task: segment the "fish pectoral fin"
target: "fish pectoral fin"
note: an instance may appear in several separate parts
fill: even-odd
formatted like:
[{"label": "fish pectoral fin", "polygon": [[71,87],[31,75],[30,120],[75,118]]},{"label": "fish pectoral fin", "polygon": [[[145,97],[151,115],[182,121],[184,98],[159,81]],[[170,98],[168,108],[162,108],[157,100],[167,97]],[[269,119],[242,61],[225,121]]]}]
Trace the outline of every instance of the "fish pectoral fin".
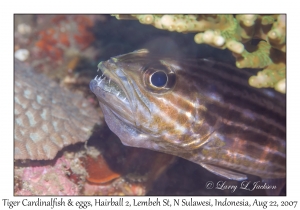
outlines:
[{"label": "fish pectoral fin", "polygon": [[199,148],[211,140],[211,136],[214,132],[214,131],[212,132],[205,135],[206,136],[199,137],[199,134],[191,135],[188,140],[187,142],[180,143],[179,147],[180,146],[186,150],[194,150]]},{"label": "fish pectoral fin", "polygon": [[226,178],[232,180],[242,181],[247,179],[247,176],[243,174],[226,169],[217,166],[209,165],[211,164],[200,163],[201,166],[206,169],[215,174]]}]

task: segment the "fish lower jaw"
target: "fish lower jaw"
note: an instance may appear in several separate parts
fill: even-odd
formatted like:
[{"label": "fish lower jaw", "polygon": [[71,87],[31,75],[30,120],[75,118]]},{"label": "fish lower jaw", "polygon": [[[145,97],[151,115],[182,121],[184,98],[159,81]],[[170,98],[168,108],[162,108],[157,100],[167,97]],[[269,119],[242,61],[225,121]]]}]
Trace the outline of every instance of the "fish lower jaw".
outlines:
[{"label": "fish lower jaw", "polygon": [[[108,105],[100,102],[100,105],[107,123],[110,124],[108,121],[114,122],[113,124],[117,125],[118,123],[119,127],[121,125],[126,125],[129,129],[129,127],[133,129],[135,126],[134,120],[132,112],[128,113],[127,114],[126,112],[127,116],[122,116],[117,113]],[[122,126],[118,128],[119,130]]]}]

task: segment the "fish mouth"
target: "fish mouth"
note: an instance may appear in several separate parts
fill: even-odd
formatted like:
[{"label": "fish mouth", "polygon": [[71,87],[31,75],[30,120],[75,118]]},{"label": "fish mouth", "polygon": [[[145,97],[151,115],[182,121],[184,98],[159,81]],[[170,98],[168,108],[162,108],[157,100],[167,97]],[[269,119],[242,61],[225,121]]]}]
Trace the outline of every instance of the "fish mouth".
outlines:
[{"label": "fish mouth", "polygon": [[115,67],[114,62],[110,61],[100,62],[98,66],[99,75],[96,76],[90,83],[90,88],[92,92],[96,95],[99,101],[100,105],[105,105],[111,112],[116,117],[122,121],[129,124],[134,124],[133,113],[131,106],[130,99],[127,92],[126,88],[124,87],[128,82],[127,78],[121,69]]}]

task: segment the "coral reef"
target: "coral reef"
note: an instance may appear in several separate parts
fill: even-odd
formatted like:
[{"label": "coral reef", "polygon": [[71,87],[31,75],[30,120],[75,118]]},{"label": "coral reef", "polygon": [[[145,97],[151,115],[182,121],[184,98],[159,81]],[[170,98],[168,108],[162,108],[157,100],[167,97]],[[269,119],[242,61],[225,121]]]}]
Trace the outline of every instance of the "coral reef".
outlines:
[{"label": "coral reef", "polygon": [[54,82],[50,80],[44,75],[38,74],[23,63],[15,61],[15,121],[15,159],[30,159],[34,160],[49,159],[53,159],[59,150],[68,145],[86,141],[89,137],[95,124],[100,122],[100,115],[87,100],[83,98],[82,94],[74,93],[60,87]]},{"label": "coral reef", "polygon": [[[159,29],[184,33],[197,33],[194,38],[195,42],[199,44],[207,44],[216,48],[223,49],[229,49],[236,58],[236,66],[239,68],[263,68],[256,76],[249,77],[249,84],[257,88],[268,87],[272,87],[284,94],[286,90],[285,86],[286,56],[286,15],[279,15],[215,15],[211,14],[207,15],[154,15],[148,14],[146,15],[115,15],[117,19],[137,19],[140,23],[152,25]],[[253,42],[258,39],[258,44],[254,47]]]}]

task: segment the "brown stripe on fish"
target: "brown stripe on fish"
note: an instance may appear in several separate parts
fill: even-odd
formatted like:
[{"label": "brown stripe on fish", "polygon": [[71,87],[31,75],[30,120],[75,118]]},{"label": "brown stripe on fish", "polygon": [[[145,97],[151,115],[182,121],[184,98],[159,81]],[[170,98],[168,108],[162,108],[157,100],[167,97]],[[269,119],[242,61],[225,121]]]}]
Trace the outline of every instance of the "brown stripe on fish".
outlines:
[{"label": "brown stripe on fish", "polygon": [[[251,124],[259,125],[261,130],[266,130],[267,132],[270,127],[270,124],[274,127],[279,130],[277,135],[284,134],[280,136],[285,135],[285,118],[278,118],[271,108],[269,112],[269,107],[264,103],[250,104],[248,100],[253,97],[249,96],[243,98],[239,97],[245,94],[236,94],[239,88],[231,88],[229,92],[230,94],[222,94],[222,91],[224,91],[224,82],[221,87],[217,87],[218,83],[215,83],[215,81],[209,81],[209,79],[203,79],[204,75],[192,74],[193,77],[197,77],[201,81],[196,84],[203,83],[204,88],[197,88],[197,85],[193,85],[199,90],[199,98],[203,98],[205,105],[209,110],[209,112],[220,113],[224,115],[241,122],[246,121],[251,122]],[[214,91],[205,88],[211,86],[212,82],[214,87]],[[284,108],[280,110],[282,115],[286,114]],[[185,71],[185,75],[181,75],[187,77],[190,72],[186,73]],[[245,85],[244,84],[246,92],[249,87]],[[259,102],[259,100],[254,100],[254,102]],[[269,105],[272,102],[268,101]],[[237,103],[240,106],[236,106]],[[254,124],[253,121],[257,122]],[[203,69],[201,67],[200,71]],[[277,130],[274,131],[277,132]]]},{"label": "brown stripe on fish", "polygon": [[[259,176],[266,177],[270,176],[271,172],[276,172],[278,177],[284,177],[285,173],[285,147],[269,142],[269,144],[265,145],[254,144],[251,138],[247,138],[247,134],[239,138],[237,134],[238,132],[229,135],[219,130],[219,137],[226,143],[221,147],[210,146],[210,142],[203,146],[202,153],[204,158],[203,161],[212,164],[214,164],[225,167],[224,166],[248,173],[252,173],[255,171]],[[215,139],[211,139],[210,141],[215,141]],[[225,130],[229,127],[229,126],[223,129]]]},{"label": "brown stripe on fish", "polygon": [[[266,155],[265,153],[271,150],[276,150],[276,146],[272,145],[267,145],[269,146],[264,148],[262,147],[258,148],[254,148],[249,145],[247,140],[244,140],[240,138],[233,138],[230,136],[225,138],[219,135],[225,142],[225,146],[220,147],[216,147],[212,146],[210,142],[203,147],[201,152],[205,158],[202,161],[221,166],[227,166],[234,169],[239,169],[247,173],[251,173],[251,171],[256,170],[262,168],[267,168],[271,171],[280,171],[281,175],[285,174],[285,159],[281,156]],[[256,173],[261,175],[267,171]],[[210,140],[213,142],[214,140]]]},{"label": "brown stripe on fish", "polygon": [[[240,110],[230,109],[231,104],[230,103],[227,107],[223,105],[226,103],[219,103],[220,107],[216,106],[218,105],[212,104],[206,105],[208,110],[207,115],[215,115],[217,118],[219,113],[223,115],[220,115],[224,121],[228,118],[232,120],[234,119],[236,121],[234,122],[226,120],[233,126],[238,126],[243,129],[246,130],[255,130],[260,133],[260,132],[265,134],[267,136],[261,136],[265,138],[265,137],[271,135],[268,133],[276,133],[272,135],[277,136],[284,138],[285,134],[282,129],[282,130],[278,129],[278,127],[270,126],[270,124],[267,124],[266,118],[263,115],[262,118],[266,121],[262,122],[261,121],[263,120],[259,119],[260,115],[257,115],[258,119],[254,120],[250,118],[244,117],[244,114],[240,108]],[[214,119],[213,124],[215,124],[215,120]],[[281,128],[284,128],[283,125]],[[277,140],[280,138],[276,138]]]}]

